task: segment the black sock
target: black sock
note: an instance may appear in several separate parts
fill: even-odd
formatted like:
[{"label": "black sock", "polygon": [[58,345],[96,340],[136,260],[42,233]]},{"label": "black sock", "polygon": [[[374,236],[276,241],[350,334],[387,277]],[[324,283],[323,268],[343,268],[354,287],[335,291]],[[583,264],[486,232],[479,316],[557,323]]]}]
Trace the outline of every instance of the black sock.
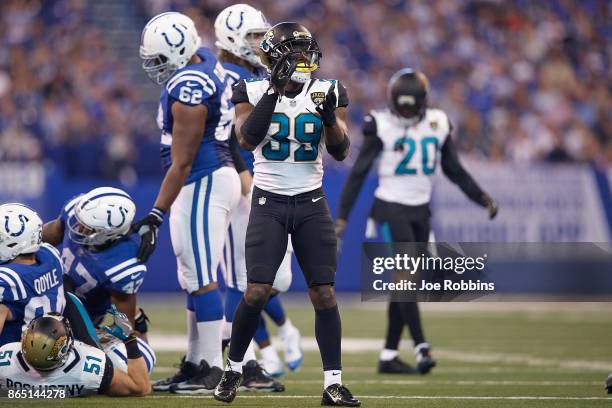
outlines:
[{"label": "black sock", "polygon": [[242,298],[236,309],[233,319],[231,337],[228,358],[235,362],[239,362],[243,360],[246,351],[257,329],[260,319],[261,309],[248,305],[243,298]]},{"label": "black sock", "polygon": [[341,321],[338,306],[336,305],[331,308],[322,310],[315,310],[315,333],[322,360],[324,371],[333,370],[341,370]]},{"label": "black sock", "polygon": [[405,322],[400,311],[400,307],[398,302],[389,302],[388,309],[388,324],[385,345],[385,349],[394,350],[398,349],[399,344],[404,327]]},{"label": "black sock", "polygon": [[408,327],[415,346],[421,343],[425,342],[424,334],[421,323],[419,310],[417,302],[403,302],[399,303],[402,316],[404,321]]}]

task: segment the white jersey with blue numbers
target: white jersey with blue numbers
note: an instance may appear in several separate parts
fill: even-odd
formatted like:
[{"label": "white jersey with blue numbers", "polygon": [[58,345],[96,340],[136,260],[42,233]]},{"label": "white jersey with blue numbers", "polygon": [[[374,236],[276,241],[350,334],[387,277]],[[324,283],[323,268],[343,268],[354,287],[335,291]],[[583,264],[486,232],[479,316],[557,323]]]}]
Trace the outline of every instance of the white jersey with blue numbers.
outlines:
[{"label": "white jersey with blue numbers", "polygon": [[[254,185],[263,190],[278,194],[291,196],[311,191],[322,186],[323,169],[322,152],[324,144],[323,125],[315,109],[329,91],[335,80],[312,79],[303,85],[302,89],[293,99],[285,96],[277,103],[267,135],[254,151]],[[245,89],[240,89],[241,83],[234,89],[233,101],[238,102],[236,92],[245,92],[249,103],[254,107],[269,88],[269,80],[247,80],[243,81]],[[346,106],[348,102],[344,88],[337,84],[335,91],[339,106]]]},{"label": "white jersey with blue numbers", "polygon": [[122,294],[135,294],[143,282],[147,267],[136,258],[139,244],[135,236],[127,236],[118,240],[108,247],[100,250],[74,243],[68,236],[66,224],[69,217],[73,215],[75,206],[81,197],[76,197],[67,203],[61,212],[60,219],[64,226],[65,233],[61,255],[64,266],[64,272],[72,283],[77,296],[82,299],[84,305],[91,319],[96,323],[105,313],[111,305],[111,292]]},{"label": "white jersey with blue numbers", "polygon": [[196,54],[202,59],[200,63],[188,65],[176,72],[164,85],[161,93],[158,114],[158,125],[162,131],[161,142],[161,151],[162,165],[166,171],[172,163],[171,158],[172,132],[174,121],[172,113],[172,107],[174,103],[181,103],[190,106],[205,105],[208,111],[205,125],[205,129],[189,175],[185,184],[189,184],[210,174],[219,168],[232,165],[232,161],[228,141],[231,129],[232,113],[230,109],[231,88],[226,88],[226,72],[211,51],[206,48],[200,48]]},{"label": "white jersey with blue numbers", "polygon": [[378,168],[379,183],[374,196],[384,201],[398,203],[411,206],[426,204],[430,201],[432,188],[432,178],[436,171],[441,149],[450,131],[450,125],[447,115],[440,109],[427,109],[425,117],[414,126],[406,126],[404,122],[387,110],[369,112],[371,116],[376,121],[377,135],[381,140],[383,145]]},{"label": "white jersey with blue numbers", "polygon": [[[65,390],[65,397],[76,397],[97,394],[102,384],[106,369],[112,369],[112,365],[106,365],[107,357],[103,351],[76,340],[75,339],[73,349],[64,365],[52,371],[38,371],[27,364],[21,350],[21,342],[13,342],[0,347],[0,389],[5,390],[9,388],[16,390]],[[106,378],[112,378],[107,374]]]},{"label": "white jersey with blue numbers", "polygon": [[[254,72],[242,66],[231,63],[222,63],[227,75],[227,87],[232,89],[235,84],[241,80],[260,79],[268,75],[262,68]],[[242,148],[240,148],[240,153],[246,166],[247,166],[252,174],[254,169],[254,156],[252,152]],[[232,104],[231,112],[233,117],[234,111],[233,104]]]},{"label": "white jersey with blue numbers", "polygon": [[12,320],[6,321],[0,335],[0,344],[6,344],[11,342],[20,341],[23,330],[32,319],[49,312],[63,313],[65,302],[63,283],[63,269],[59,253],[53,246],[43,243],[36,255],[36,263],[31,265],[19,264],[0,264],[0,302],[11,311]]}]

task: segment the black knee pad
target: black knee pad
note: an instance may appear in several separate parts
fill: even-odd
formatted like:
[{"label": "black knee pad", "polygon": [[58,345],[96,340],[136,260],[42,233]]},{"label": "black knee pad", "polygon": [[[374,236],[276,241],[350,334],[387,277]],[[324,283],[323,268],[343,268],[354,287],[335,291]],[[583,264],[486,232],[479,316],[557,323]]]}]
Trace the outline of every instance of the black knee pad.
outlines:
[{"label": "black knee pad", "polygon": [[244,296],[245,300],[249,306],[261,309],[263,309],[269,297],[272,287],[271,285],[267,284],[249,284],[246,291]]}]

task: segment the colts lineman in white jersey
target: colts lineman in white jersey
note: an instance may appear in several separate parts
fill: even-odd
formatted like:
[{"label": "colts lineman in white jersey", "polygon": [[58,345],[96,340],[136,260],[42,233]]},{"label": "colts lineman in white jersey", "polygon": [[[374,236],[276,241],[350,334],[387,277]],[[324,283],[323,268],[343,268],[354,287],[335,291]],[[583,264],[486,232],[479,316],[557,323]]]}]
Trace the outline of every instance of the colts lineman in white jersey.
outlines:
[{"label": "colts lineman in white jersey", "polygon": [[[379,225],[384,239],[389,242],[427,242],[430,234],[430,215],[429,204],[432,187],[432,178],[436,170],[439,154],[442,169],[446,176],[460,187],[471,200],[488,209],[490,218],[496,217],[497,203],[480,188],[459,162],[456,149],[451,136],[452,127],[446,114],[441,110],[427,107],[428,80],[424,74],[410,69],[403,69],[394,74],[389,82],[388,91],[390,109],[373,111],[364,118],[364,143],[350,175],[343,189],[336,227],[337,234],[341,239],[349,215],[365,178],[375,159],[380,155],[381,159],[378,170],[379,180],[371,215]],[[431,358],[429,345],[425,340],[421,324],[417,302],[400,302],[390,301],[388,312],[388,328],[385,346],[381,353],[378,369],[380,373],[399,374],[428,373],[435,365],[435,361]],[[398,358],[398,347],[402,331],[406,325],[409,329],[414,342],[417,363],[416,370]]]},{"label": "colts lineman in white jersey", "polygon": [[120,313],[115,315],[115,326],[109,332],[124,342],[128,360],[126,372],[114,367],[110,360],[100,348],[75,339],[68,320],[59,314],[52,312],[33,319],[24,331],[21,342],[8,343],[0,348],[0,387],[4,394],[8,390],[38,392],[33,395],[44,395],[50,398],[84,396],[94,394],[105,394],[111,396],[144,396],[152,392],[146,364],[137,344],[136,337],[132,331],[126,316]]},{"label": "colts lineman in white jersey", "polygon": [[232,117],[229,110],[231,89],[225,87],[226,72],[209,49],[200,46],[201,41],[192,19],[180,13],[170,12],[153,17],[143,29],[140,52],[144,70],[151,79],[162,86],[158,120],[162,131],[161,144],[161,159],[166,172],[153,208],[147,217],[134,225],[134,229],[141,235],[139,258],[144,261],[153,250],[158,229],[166,212],[171,209],[170,220],[171,240],[176,257],[179,282],[187,295],[186,305],[189,337],[186,361],[192,368],[183,376],[180,372],[166,380],[155,382],[154,390],[187,393],[211,393],[221,377],[223,364],[221,341],[223,322],[223,305],[217,282],[217,273],[231,214],[240,199],[240,181],[232,161],[228,142]]},{"label": "colts lineman in white jersey", "polygon": [[335,80],[310,79],[311,73],[317,69],[321,55],[318,45],[307,29],[300,24],[285,22],[276,25],[265,34],[261,44],[262,60],[271,72],[270,79],[241,80],[234,88],[232,101],[235,105],[235,128],[240,145],[255,154],[254,187],[246,239],[246,260],[248,284],[244,295],[235,312],[226,370],[214,393],[216,400],[232,402],[242,379],[242,360],[259,322],[261,311],[269,297],[276,274],[285,254],[289,233],[297,257],[309,288],[309,294],[315,310],[315,332],[323,363],[324,385],[322,405],[360,406],[359,402],[341,382],[341,323],[333,289],[336,269],[336,244],[332,221],[322,187],[323,168],[321,151],[324,143],[329,153],[337,160],[343,160],[348,154],[349,142],[346,122],[348,99],[345,88]]}]

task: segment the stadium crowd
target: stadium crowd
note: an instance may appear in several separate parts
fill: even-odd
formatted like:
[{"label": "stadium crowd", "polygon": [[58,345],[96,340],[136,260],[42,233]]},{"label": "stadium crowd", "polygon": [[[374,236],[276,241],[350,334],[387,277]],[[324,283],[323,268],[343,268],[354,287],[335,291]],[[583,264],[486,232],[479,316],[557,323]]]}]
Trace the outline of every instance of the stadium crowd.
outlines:
[{"label": "stadium crowd", "polygon": [[[311,29],[324,53],[320,76],[340,78],[349,90],[353,140],[358,140],[360,120],[369,109],[385,106],[386,80],[399,67],[410,66],[423,70],[431,81],[430,103],[446,110],[452,119],[458,143],[463,153],[494,160],[521,162],[595,161],[612,165],[612,117],[610,63],[612,4],[598,0],[489,1],[321,0],[287,0],[280,2],[256,0],[248,2],[263,10],[271,23],[296,19]],[[141,67],[119,64],[100,27],[91,24],[86,1],[73,0],[30,1],[8,0],[0,3],[0,35],[6,46],[0,49],[0,160],[38,160],[50,156],[70,175],[93,175],[114,178],[131,173],[145,175],[160,171],[138,157],[155,157],[158,138],[153,112],[142,111],[142,94],[130,84],[129,75]],[[196,21],[205,45],[214,47],[213,23],[217,13],[229,3],[221,0],[139,0],[142,20],[133,23],[142,26],[149,17],[165,10],[182,10]]]}]

